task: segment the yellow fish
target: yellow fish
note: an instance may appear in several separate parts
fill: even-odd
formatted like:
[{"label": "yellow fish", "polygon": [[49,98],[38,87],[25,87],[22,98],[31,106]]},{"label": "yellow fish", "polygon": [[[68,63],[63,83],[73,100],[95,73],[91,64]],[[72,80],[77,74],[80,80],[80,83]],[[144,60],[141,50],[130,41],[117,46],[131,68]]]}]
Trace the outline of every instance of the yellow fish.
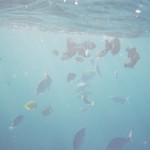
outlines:
[{"label": "yellow fish", "polygon": [[26,104],[25,105],[25,109],[29,110],[33,110],[33,109],[37,108],[37,103],[34,101],[30,101]]}]

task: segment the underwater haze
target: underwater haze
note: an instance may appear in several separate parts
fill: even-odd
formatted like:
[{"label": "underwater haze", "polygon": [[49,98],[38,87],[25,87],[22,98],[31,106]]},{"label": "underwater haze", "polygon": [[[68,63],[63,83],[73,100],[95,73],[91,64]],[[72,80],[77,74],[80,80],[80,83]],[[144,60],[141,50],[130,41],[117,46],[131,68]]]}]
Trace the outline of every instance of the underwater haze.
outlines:
[{"label": "underwater haze", "polygon": [[150,88],[150,53],[149,49],[150,33],[150,4],[149,0],[137,0],[133,1],[113,0],[0,0],[0,120],[0,150],[150,150]]}]

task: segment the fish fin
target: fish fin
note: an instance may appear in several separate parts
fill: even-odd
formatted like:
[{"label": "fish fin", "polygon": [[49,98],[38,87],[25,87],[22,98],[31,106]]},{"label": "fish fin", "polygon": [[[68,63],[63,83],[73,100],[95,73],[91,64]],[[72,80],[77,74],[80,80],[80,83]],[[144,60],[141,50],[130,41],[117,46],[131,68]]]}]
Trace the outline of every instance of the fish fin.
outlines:
[{"label": "fish fin", "polygon": [[132,138],[132,134],[133,134],[131,129],[128,135],[128,139],[131,140]]}]

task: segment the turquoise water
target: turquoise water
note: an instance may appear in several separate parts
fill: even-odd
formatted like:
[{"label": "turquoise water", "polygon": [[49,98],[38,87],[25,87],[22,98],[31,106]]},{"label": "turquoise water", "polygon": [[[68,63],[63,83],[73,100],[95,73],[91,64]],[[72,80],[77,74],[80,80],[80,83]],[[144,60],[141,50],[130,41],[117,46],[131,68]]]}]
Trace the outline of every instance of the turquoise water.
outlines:
[{"label": "turquoise water", "polygon": [[[143,13],[147,19],[133,29],[141,29],[142,33],[132,36],[135,30],[126,30],[122,25],[116,33],[117,28],[108,30],[111,35],[106,34],[106,28],[103,30],[94,29],[95,24],[91,24],[90,28],[78,24],[74,24],[74,28],[70,27],[66,22],[66,26],[60,19],[60,24],[55,24],[57,20],[57,13],[52,15],[49,13],[53,18],[56,14],[56,17],[52,25],[49,23],[38,21],[29,23],[29,19],[16,20],[16,13],[13,17],[10,10],[8,17],[0,15],[6,22],[1,22],[0,31],[0,119],[0,150],[72,150],[74,137],[77,131],[83,127],[87,129],[81,145],[80,150],[104,150],[109,141],[117,136],[127,138],[130,131],[132,131],[132,139],[125,145],[125,150],[150,150],[150,138],[149,131],[150,121],[149,117],[150,103],[149,99],[150,95],[149,89],[150,87],[150,73],[149,69],[150,63],[149,40],[149,17],[147,13],[148,1],[138,1],[132,6],[142,5]],[[85,60],[78,63],[75,59],[77,55],[62,61],[63,54],[67,49],[67,39],[71,39],[79,46],[86,41],[92,42],[97,46],[90,50],[90,57],[81,57]],[[121,48],[118,54],[113,55],[109,51],[106,55],[99,59],[96,58],[96,53],[105,47],[105,38],[111,41],[115,36],[120,40]],[[131,48],[136,47],[136,50],[140,56],[140,58],[132,69],[124,67],[124,63],[128,58],[127,47]],[[36,92],[39,82],[45,79],[44,72],[51,76],[52,82],[49,88],[41,94],[37,95]],[[91,93],[88,97],[90,101],[94,102],[94,105],[87,105],[82,99],[77,91],[80,83],[88,84],[86,90]],[[94,70],[96,74],[86,82],[81,81],[82,74],[90,70]],[[116,95],[126,97],[130,98],[122,104],[111,100],[110,97]],[[11,9],[18,11],[8,0],[7,4],[2,1],[4,7],[0,7],[2,12]],[[33,5],[41,12],[45,6],[32,4],[31,1],[23,2],[16,8],[22,8],[23,5]],[[16,116],[23,115],[23,120],[13,129],[9,128],[12,124]],[[37,102],[37,108],[30,110],[25,109],[24,105],[31,101]],[[48,105],[52,106],[52,112],[47,116],[42,115],[42,110]],[[72,72],[77,75],[71,82],[66,82],[67,75]],[[104,8],[114,6],[109,0],[100,6]],[[68,0],[65,7],[74,7],[74,4]],[[101,77],[96,71],[96,65],[100,67]],[[60,1],[55,2],[63,8],[64,3],[59,3]],[[129,22],[127,20],[127,24],[135,25],[135,21]],[[53,50],[57,50],[59,55],[53,54]],[[114,74],[117,70],[119,76],[115,77]],[[130,6],[128,2],[125,6]],[[40,10],[38,6],[43,6]],[[88,13],[83,9],[83,13]],[[25,18],[27,14],[22,14]],[[40,17],[45,14],[40,13]],[[71,15],[69,20],[73,20]],[[46,28],[48,23],[50,28]],[[77,7],[81,6],[80,2]],[[87,4],[92,2],[89,0]]]}]

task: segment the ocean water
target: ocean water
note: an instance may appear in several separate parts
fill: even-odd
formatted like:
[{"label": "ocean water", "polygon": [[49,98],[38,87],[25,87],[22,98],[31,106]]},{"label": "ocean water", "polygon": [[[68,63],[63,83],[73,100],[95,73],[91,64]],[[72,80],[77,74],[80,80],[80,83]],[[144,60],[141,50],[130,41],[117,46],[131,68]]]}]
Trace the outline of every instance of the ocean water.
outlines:
[{"label": "ocean water", "polygon": [[[149,44],[150,38],[150,12],[149,8],[150,4],[149,0],[136,0],[132,2],[129,0],[124,1],[118,0],[69,0],[65,1],[61,0],[0,0],[0,120],[0,150],[104,150],[109,142],[116,137],[123,137],[126,141],[131,130],[133,136],[123,145],[125,150],[150,150],[150,91],[150,58]],[[97,54],[105,49],[105,43],[107,39],[111,43],[116,37],[120,42],[120,51],[113,56],[110,49],[105,55],[98,58]],[[135,63],[132,67],[125,67],[125,62],[129,60],[134,60],[128,56],[127,48],[135,48],[140,58]],[[86,128],[85,133],[78,138],[79,142],[79,149],[73,149],[73,143],[76,133],[82,128]],[[52,81],[50,85],[44,84],[44,91],[38,94],[36,92],[42,81],[47,81],[45,74],[49,75]],[[27,110],[24,105],[33,100],[38,106],[31,110]],[[23,119],[12,129],[10,128],[15,122],[15,118],[19,115],[24,115]],[[41,113],[47,106],[51,106],[49,114],[45,115]],[[74,73],[75,77],[67,81],[67,77],[70,73]],[[118,102],[110,98],[115,96]],[[121,98],[125,98],[125,102],[121,103]],[[117,149],[113,148],[109,150],[123,150]],[[101,71],[99,75],[97,68]],[[75,60],[80,57],[80,61]],[[79,52],[83,51],[83,55]],[[92,49],[91,45],[94,45]]]}]

